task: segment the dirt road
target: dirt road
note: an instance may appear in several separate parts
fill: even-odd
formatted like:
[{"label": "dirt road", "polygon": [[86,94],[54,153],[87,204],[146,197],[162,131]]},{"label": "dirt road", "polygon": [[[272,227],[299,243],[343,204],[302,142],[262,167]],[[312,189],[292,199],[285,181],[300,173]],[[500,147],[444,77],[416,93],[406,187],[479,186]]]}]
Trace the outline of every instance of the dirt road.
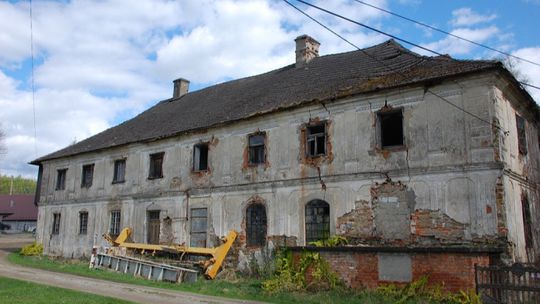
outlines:
[{"label": "dirt road", "polygon": [[234,303],[256,303],[248,301],[229,299],[195,294],[186,292],[168,290],[100,280],[30,268],[13,265],[6,261],[7,254],[33,241],[32,237],[28,235],[10,235],[0,234],[0,276],[8,277],[48,285],[112,297],[139,303],[150,303],[169,304],[188,303],[192,304],[213,303],[233,304]]}]

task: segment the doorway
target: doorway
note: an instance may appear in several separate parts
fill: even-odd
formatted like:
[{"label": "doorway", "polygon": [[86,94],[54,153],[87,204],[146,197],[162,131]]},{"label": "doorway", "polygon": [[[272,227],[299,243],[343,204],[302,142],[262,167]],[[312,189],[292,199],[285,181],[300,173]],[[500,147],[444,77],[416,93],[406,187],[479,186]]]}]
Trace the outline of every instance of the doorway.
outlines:
[{"label": "doorway", "polygon": [[160,211],[158,210],[156,211],[148,211],[147,214],[148,231],[147,238],[147,243],[150,244],[159,244],[160,228]]}]

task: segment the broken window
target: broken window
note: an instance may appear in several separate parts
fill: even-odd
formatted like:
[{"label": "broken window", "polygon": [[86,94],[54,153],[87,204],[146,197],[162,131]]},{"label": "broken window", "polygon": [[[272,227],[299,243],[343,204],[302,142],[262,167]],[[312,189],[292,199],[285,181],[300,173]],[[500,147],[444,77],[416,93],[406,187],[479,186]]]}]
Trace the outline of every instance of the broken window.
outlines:
[{"label": "broken window", "polygon": [[54,189],[59,190],[65,190],[65,184],[67,172],[67,169],[59,169],[61,170],[57,170],[57,173],[56,188]]},{"label": "broken window", "polygon": [[88,234],[87,233],[88,217],[88,212],[83,211],[79,213],[79,234],[84,235]]},{"label": "broken window", "polygon": [[388,110],[382,111],[377,113],[379,129],[380,137],[380,142],[381,148],[396,146],[402,146],[404,143],[403,120],[403,116],[402,109],[395,110]]},{"label": "broken window", "polygon": [[247,246],[264,246],[266,240],[267,226],[267,222],[265,206],[261,204],[251,204],[246,210],[246,226]]},{"label": "broken window", "polygon": [[53,217],[52,234],[58,235],[60,230],[60,224],[61,214],[59,213],[55,213],[54,212]]},{"label": "broken window", "polygon": [[209,150],[208,143],[202,143],[194,146],[193,155],[193,171],[197,172],[200,171],[207,171],[208,169],[208,152]]},{"label": "broken window", "polygon": [[522,206],[522,210],[523,224],[524,234],[525,244],[527,248],[531,248],[533,244],[533,235],[532,230],[531,215],[529,203],[528,199],[525,195],[521,200]]},{"label": "broken window", "polygon": [[121,183],[125,182],[125,173],[126,163],[126,159],[118,159],[120,160],[115,160],[114,165],[113,183]]},{"label": "broken window", "polygon": [[191,211],[191,217],[190,242],[190,246],[195,247],[206,247],[207,231],[207,208],[192,208]]},{"label": "broken window", "polygon": [[306,204],[305,211],[305,217],[306,243],[312,242],[320,240],[325,240],[329,238],[330,234],[330,211],[329,204],[323,200],[315,199]]},{"label": "broken window", "polygon": [[525,119],[520,116],[516,114],[516,124],[517,130],[518,144],[518,148],[519,154],[524,155],[528,154],[527,153],[527,149],[526,132],[526,128],[525,130],[526,124]]},{"label": "broken window", "polygon": [[162,152],[158,153],[150,154],[150,159],[149,174],[148,179],[153,179],[162,178],[163,176],[162,168],[164,156],[164,152]]},{"label": "broken window", "polygon": [[319,156],[326,155],[326,123],[321,123],[314,125],[308,125],[306,128],[306,153],[307,157],[314,157]]},{"label": "broken window", "polygon": [[265,137],[266,137],[265,133],[259,133],[255,134],[249,135],[248,142],[249,140],[249,164],[252,165],[264,164],[266,160],[265,157]]},{"label": "broken window", "polygon": [[93,174],[94,168],[94,164],[90,164],[88,165],[84,165],[82,168],[82,174],[81,183],[81,187],[86,188],[88,188],[92,186]]},{"label": "broken window", "polygon": [[115,236],[119,235],[120,231],[121,214],[120,210],[112,210],[111,213],[110,222],[109,233],[111,236]]}]

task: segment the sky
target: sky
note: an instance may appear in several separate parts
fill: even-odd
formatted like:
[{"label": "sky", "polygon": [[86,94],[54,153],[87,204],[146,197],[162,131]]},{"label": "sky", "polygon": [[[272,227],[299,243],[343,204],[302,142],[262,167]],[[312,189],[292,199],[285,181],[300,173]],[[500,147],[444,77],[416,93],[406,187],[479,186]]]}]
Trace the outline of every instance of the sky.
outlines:
[{"label": "sky", "polygon": [[[0,156],[0,174],[15,175],[37,178],[37,167],[27,164],[32,160],[89,137],[131,118],[160,101],[172,96],[174,78],[190,79],[190,92],[218,83],[269,71],[295,62],[294,38],[305,33],[321,42],[320,55],[351,51],[355,49],[280,0],[200,0],[194,1],[101,0],[97,1],[32,1],[32,18],[30,18],[30,1],[0,1],[0,129],[5,134],[2,141],[5,151]],[[540,63],[540,0],[478,0],[474,1],[398,0],[362,0],[369,3],[502,51]],[[309,2],[380,30],[459,59],[504,59],[503,55],[447,36],[371,8],[352,0],[310,0]],[[387,37],[290,0],[294,4],[345,37],[359,47],[366,47],[386,41]],[[540,87],[540,67],[513,59],[511,63],[521,80]],[[540,103],[540,90],[528,89],[536,101]],[[415,47],[403,45],[426,56],[430,54]]]}]

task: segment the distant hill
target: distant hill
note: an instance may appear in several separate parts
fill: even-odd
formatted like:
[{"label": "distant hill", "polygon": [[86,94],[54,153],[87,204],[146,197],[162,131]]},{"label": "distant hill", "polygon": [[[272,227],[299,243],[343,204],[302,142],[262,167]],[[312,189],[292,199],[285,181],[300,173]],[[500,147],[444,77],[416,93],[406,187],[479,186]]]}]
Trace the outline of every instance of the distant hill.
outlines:
[{"label": "distant hill", "polygon": [[14,177],[12,176],[0,175],[0,194],[10,194],[10,188],[13,194],[35,194],[36,184],[36,180],[24,178],[20,176]]}]

